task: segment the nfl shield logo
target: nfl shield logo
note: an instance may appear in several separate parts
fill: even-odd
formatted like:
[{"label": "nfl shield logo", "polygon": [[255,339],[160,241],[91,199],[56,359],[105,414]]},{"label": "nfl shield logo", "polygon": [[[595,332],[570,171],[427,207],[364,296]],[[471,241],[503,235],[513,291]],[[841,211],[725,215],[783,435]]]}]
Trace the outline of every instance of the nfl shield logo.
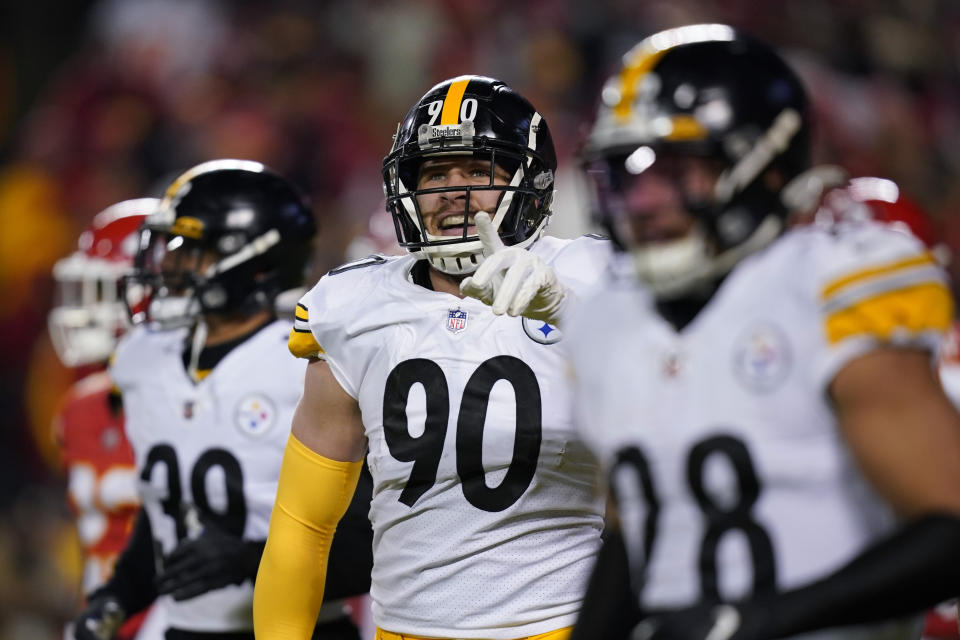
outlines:
[{"label": "nfl shield logo", "polygon": [[467,312],[460,309],[456,309],[454,310],[449,310],[447,319],[446,328],[451,332],[455,334],[459,333],[465,330],[467,323]]}]

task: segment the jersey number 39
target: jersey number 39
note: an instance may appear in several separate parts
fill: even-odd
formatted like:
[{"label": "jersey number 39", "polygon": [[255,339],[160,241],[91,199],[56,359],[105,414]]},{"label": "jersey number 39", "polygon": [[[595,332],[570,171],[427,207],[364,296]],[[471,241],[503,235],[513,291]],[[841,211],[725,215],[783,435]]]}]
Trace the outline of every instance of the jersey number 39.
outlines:
[{"label": "jersey number 39", "polygon": [[[242,536],[246,521],[246,505],[243,492],[243,476],[239,461],[227,450],[220,448],[211,448],[202,453],[197,460],[190,474],[190,491],[202,525],[212,524],[237,537]],[[180,480],[179,464],[176,452],[169,444],[157,444],[149,451],[141,475],[142,482],[150,483],[155,466],[159,464],[165,466],[166,485],[166,497],[160,501],[163,511],[174,520],[177,539],[182,540],[188,536],[187,523],[185,516],[186,498]],[[221,511],[214,508],[207,494],[207,475],[215,466],[221,469],[225,485],[226,509]]]}]

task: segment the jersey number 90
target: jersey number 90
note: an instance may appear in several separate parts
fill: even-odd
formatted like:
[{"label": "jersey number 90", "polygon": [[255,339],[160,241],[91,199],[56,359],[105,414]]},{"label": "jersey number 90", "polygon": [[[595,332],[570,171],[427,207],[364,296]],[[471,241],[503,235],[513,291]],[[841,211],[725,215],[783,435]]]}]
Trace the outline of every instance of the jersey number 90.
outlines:
[{"label": "jersey number 90", "polygon": [[[525,362],[512,356],[497,356],[483,362],[470,377],[465,387],[457,422],[456,443],[456,465],[465,497],[474,506],[485,511],[499,512],[514,504],[530,485],[535,474],[542,438],[542,413],[540,389],[535,374]],[[446,377],[438,364],[428,359],[411,359],[399,363],[387,377],[383,403],[383,424],[385,439],[392,456],[399,461],[414,463],[408,480],[398,500],[410,507],[435,484],[444,444],[450,411],[450,399]],[[511,383],[516,399],[516,431],[511,462],[503,481],[496,487],[487,487],[482,461],[483,430],[492,388],[500,379]],[[426,419],[423,433],[417,437],[410,436],[406,408],[410,390],[414,384],[422,384],[426,398]]]}]

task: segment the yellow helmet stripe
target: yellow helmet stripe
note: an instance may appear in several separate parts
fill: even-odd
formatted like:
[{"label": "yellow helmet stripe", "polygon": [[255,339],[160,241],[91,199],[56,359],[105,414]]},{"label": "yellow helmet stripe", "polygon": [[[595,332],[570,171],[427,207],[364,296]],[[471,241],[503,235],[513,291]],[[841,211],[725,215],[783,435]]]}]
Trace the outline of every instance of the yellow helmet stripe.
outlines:
[{"label": "yellow helmet stripe", "polygon": [[445,97],[440,119],[440,125],[455,125],[459,123],[461,105],[466,88],[472,77],[467,77],[464,79],[455,81],[451,84]]},{"label": "yellow helmet stripe", "polygon": [[623,121],[628,120],[633,102],[636,97],[638,87],[644,75],[651,71],[669,49],[651,51],[644,47],[643,51],[631,56],[619,74],[620,94],[619,102],[614,106],[613,111],[618,120]]},{"label": "yellow helmet stripe", "polygon": [[258,162],[246,160],[222,159],[218,159],[199,164],[189,169],[177,177],[168,187],[165,192],[164,199],[173,199],[183,186],[198,176],[211,171],[217,170],[240,169],[259,173],[266,170],[265,166]]}]

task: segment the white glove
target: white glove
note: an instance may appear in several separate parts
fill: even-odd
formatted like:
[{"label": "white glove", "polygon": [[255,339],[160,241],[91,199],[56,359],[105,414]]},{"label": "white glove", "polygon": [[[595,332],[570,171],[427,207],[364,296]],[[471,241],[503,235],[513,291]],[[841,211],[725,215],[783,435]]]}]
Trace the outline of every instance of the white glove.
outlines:
[{"label": "white glove", "polygon": [[483,248],[484,260],[473,275],[463,280],[460,285],[460,293],[478,299],[491,306],[494,314],[501,315],[505,313],[513,317],[520,315],[556,325],[567,296],[567,289],[558,281],[555,271],[536,255],[521,247],[506,247],[493,227],[489,215],[485,212],[479,212],[474,216],[479,238]]}]

